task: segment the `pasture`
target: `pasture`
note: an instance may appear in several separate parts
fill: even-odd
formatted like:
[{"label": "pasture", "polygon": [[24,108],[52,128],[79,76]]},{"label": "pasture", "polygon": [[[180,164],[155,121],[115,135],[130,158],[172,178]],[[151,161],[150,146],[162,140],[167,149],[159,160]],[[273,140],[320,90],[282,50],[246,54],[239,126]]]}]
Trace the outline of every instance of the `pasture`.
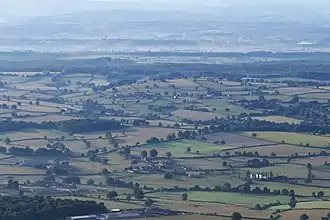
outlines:
[{"label": "pasture", "polygon": [[[312,202],[301,202],[297,203],[296,208],[297,209],[325,209],[330,210],[330,202],[326,201],[314,201]],[[270,208],[274,210],[280,209],[278,210],[285,210],[290,209],[289,205],[281,205],[279,206],[275,206]]]},{"label": "pasture", "polygon": [[270,145],[275,143],[267,140],[261,140],[253,138],[239,134],[229,133],[224,132],[220,132],[218,133],[203,135],[204,138],[206,138],[207,142],[211,143],[225,141],[226,145],[227,145],[231,146],[235,148],[239,148],[245,146],[251,146]]},{"label": "pasture", "polygon": [[288,117],[282,116],[266,116],[264,117],[253,117],[253,119],[262,120],[273,122],[281,123],[298,124],[302,121],[300,120]]},{"label": "pasture", "polygon": [[174,120],[182,119],[197,120],[205,121],[210,120],[216,118],[220,118],[224,116],[222,115],[210,112],[192,111],[188,110],[184,110],[180,109],[170,113],[172,114]]},{"label": "pasture", "polygon": [[[221,145],[211,144],[199,141],[186,140],[182,140],[182,141],[171,142],[167,142],[158,144],[152,144],[143,146],[136,148],[134,148],[133,152],[140,153],[144,150],[156,149],[158,152],[160,157],[161,156],[165,156],[167,152],[171,152],[173,157],[192,156],[190,157],[196,156],[199,154],[202,155],[213,155],[213,153],[218,153],[223,150],[229,149],[232,147],[225,145]],[[191,152],[188,153],[186,149],[190,148]],[[197,150],[199,153],[197,154]]]},{"label": "pasture", "polygon": [[324,136],[305,134],[301,133],[285,132],[244,132],[246,133],[242,133],[247,136],[252,137],[252,134],[255,133],[257,134],[256,138],[280,143],[283,141],[288,144],[299,145],[304,145],[308,144],[312,146],[323,147],[329,147],[330,145],[330,137]]}]

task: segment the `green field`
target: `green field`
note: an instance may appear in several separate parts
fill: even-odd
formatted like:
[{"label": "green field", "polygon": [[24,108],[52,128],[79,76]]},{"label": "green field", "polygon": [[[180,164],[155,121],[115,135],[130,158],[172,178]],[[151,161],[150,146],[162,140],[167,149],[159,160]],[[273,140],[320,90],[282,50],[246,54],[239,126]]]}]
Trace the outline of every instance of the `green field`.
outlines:
[{"label": "green field", "polygon": [[[297,209],[329,209],[330,211],[330,202],[328,201],[314,201],[312,202],[303,202],[297,203],[296,208]],[[273,210],[278,210],[276,209],[283,210],[289,209],[291,208],[287,205],[281,205],[279,206],[275,206],[270,208]]]},{"label": "green field", "polygon": [[216,202],[228,204],[241,204],[250,206],[254,206],[256,204],[266,204],[273,203],[277,201],[284,203],[288,202],[288,197],[286,196],[270,196],[252,195],[254,196],[244,194],[236,193],[216,192],[218,193],[210,192],[189,192],[188,195],[190,200],[193,200],[207,202]]},{"label": "green field", "polygon": [[[197,150],[203,155],[211,155],[218,152],[222,150],[228,149],[232,148],[230,146],[222,145],[211,144],[203,142],[190,140],[180,140],[182,141],[171,142],[167,142],[158,144],[154,144],[146,145],[142,147],[135,148],[133,154],[134,152],[139,153],[144,150],[156,149],[158,152],[160,156],[165,156],[166,152],[171,152],[173,157],[188,156],[196,156],[196,152]],[[191,148],[191,152],[186,154],[186,150],[189,146]]]},{"label": "green field", "polygon": [[[288,197],[279,195],[280,196],[272,196],[252,195],[236,193],[222,192],[187,192],[189,201],[201,202],[214,203],[233,205],[240,205],[244,206],[253,207],[257,204],[265,204],[274,203],[278,201],[284,204],[288,203]],[[166,199],[174,199],[182,194],[176,193],[156,193],[151,195],[155,196],[153,197],[158,197]]]},{"label": "green field", "polygon": [[251,137],[253,133],[257,133],[257,138],[276,142],[280,142],[285,141],[285,143],[296,145],[304,144],[308,143],[312,146],[326,147],[330,146],[330,137],[313,135],[308,134],[304,133],[283,132],[282,132],[244,132],[244,134]]},{"label": "green field", "polygon": [[301,121],[301,120],[288,117],[282,116],[266,116],[264,117],[253,117],[253,119],[262,120],[273,122],[280,123],[299,124]]},{"label": "green field", "polygon": [[[247,110],[240,106],[231,104],[228,101],[224,100],[203,100],[202,103],[209,107],[216,108],[215,114],[216,113],[222,115],[238,115],[242,113],[255,113],[259,111]],[[230,109],[229,110],[227,113],[226,108]]]}]

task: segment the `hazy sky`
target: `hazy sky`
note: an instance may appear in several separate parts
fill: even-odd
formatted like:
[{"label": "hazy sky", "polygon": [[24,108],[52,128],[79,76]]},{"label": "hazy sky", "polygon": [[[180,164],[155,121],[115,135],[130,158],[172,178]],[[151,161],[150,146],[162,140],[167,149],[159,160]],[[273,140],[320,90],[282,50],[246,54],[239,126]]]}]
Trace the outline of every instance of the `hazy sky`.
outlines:
[{"label": "hazy sky", "polygon": [[230,5],[243,5],[267,7],[268,4],[270,8],[274,5],[279,7],[283,6],[284,9],[289,9],[286,7],[291,7],[292,10],[299,10],[303,6],[307,8],[311,7],[325,10],[330,8],[330,0],[0,0],[0,16],[9,14],[29,16],[34,15],[51,15],[85,10],[106,9],[121,8],[125,7],[134,8],[141,8],[174,9],[172,8],[180,9],[197,10],[201,8],[212,7],[226,6]]}]

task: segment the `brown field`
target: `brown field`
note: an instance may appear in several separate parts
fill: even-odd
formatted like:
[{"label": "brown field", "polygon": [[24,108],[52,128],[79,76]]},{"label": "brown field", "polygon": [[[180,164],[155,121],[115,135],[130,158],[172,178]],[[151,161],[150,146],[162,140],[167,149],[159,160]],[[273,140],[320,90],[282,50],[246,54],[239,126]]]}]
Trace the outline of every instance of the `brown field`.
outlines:
[{"label": "brown field", "polygon": [[317,220],[322,218],[320,217],[325,217],[329,211],[330,210],[310,210],[306,209],[308,210],[290,210],[279,214],[283,217],[280,219],[286,220],[290,220],[299,219],[302,214],[307,214],[311,220]]},{"label": "brown field", "polygon": [[172,115],[177,118],[183,119],[186,118],[192,120],[202,120],[200,121],[210,120],[216,118],[220,118],[223,116],[215,113],[207,112],[194,111],[186,110],[177,110],[173,112],[172,111]]},{"label": "brown field", "polygon": [[204,135],[208,142],[220,141],[224,140],[226,141],[226,145],[229,145],[235,147],[242,147],[243,145],[248,146],[254,146],[263,145],[272,144],[272,142],[263,140],[256,139],[231,133],[219,132],[221,133],[208,134],[210,135]]},{"label": "brown field", "polygon": [[300,155],[306,155],[309,153],[313,154],[314,153],[320,153],[321,150],[320,149],[304,147],[288,145],[282,144],[278,144],[280,145],[272,145],[259,147],[236,149],[232,151],[237,151],[244,152],[242,151],[253,152],[258,152],[260,156],[261,155],[268,155],[268,156],[273,152],[275,152],[277,156],[289,156],[292,154],[298,153]]}]

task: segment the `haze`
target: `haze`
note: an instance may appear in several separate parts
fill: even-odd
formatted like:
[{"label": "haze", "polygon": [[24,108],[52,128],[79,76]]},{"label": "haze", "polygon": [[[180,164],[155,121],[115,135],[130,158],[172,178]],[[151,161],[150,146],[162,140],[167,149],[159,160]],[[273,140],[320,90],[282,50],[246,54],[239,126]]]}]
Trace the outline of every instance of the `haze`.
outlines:
[{"label": "haze", "polygon": [[233,0],[229,1],[209,0],[201,1],[179,0],[105,0],[29,0],[0,0],[0,14],[4,16],[13,15],[29,16],[50,15],[72,12],[76,12],[88,10],[97,10],[102,9],[108,10],[121,8],[122,9],[157,9],[174,10],[172,9],[188,10],[196,12],[200,12],[206,10],[213,10],[214,12],[221,9],[221,7],[226,7],[226,11],[230,7],[254,6],[253,10],[259,9],[262,10],[275,10],[280,12],[282,8],[284,13],[288,6],[293,13],[299,10],[316,10],[322,13],[322,11],[326,12],[326,10],[330,5],[329,1],[325,0],[290,0],[292,1],[279,0],[275,1],[271,0]]}]

